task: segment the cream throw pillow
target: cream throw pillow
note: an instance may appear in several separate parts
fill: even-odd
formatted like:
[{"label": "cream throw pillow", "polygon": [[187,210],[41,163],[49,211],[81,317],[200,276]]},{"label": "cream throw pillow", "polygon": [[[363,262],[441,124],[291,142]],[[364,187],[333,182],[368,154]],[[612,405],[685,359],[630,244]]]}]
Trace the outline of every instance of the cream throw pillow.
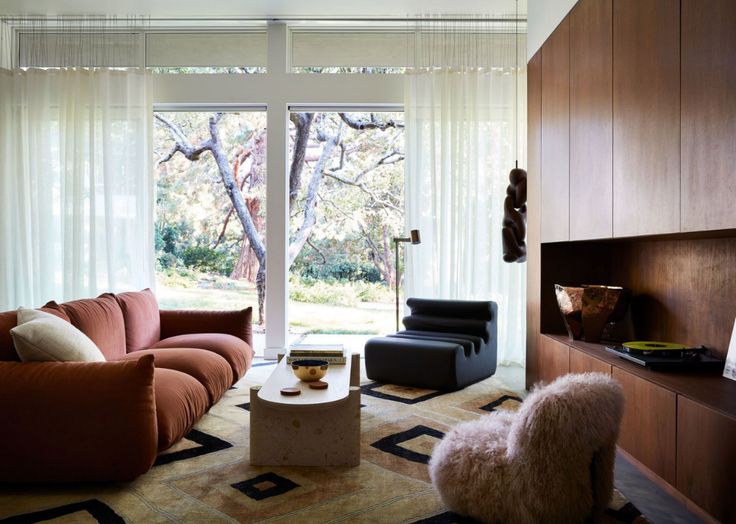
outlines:
[{"label": "cream throw pillow", "polygon": [[31,309],[19,308],[18,313],[18,325],[10,330],[17,353],[22,361],[106,361],[98,347],[83,333],[71,324],[62,319],[48,313]]}]

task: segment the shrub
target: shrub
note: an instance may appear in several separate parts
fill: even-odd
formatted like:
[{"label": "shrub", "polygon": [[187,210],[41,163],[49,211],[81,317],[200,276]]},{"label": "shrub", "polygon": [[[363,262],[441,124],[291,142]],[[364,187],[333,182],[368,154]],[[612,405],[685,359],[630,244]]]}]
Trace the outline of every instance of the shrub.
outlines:
[{"label": "shrub", "polygon": [[227,275],[231,273],[234,265],[232,258],[225,253],[214,250],[206,246],[198,245],[188,247],[183,250],[181,257],[182,263],[187,267],[206,272],[211,272],[223,275]]},{"label": "shrub", "polygon": [[178,261],[177,257],[174,254],[165,252],[157,252],[157,270],[172,269],[177,267]]},{"label": "shrub", "polygon": [[194,288],[198,286],[199,276],[198,274],[185,268],[176,269],[170,268],[168,269],[164,269],[157,274],[157,279],[160,284],[165,287],[178,288]]},{"label": "shrub", "polygon": [[342,282],[318,280],[307,278],[300,278],[293,276],[290,280],[289,294],[291,299],[299,302],[336,305],[354,307],[360,302],[385,302],[391,299],[390,290],[384,285],[379,283],[357,282]]},{"label": "shrub", "polygon": [[293,270],[298,273],[301,277],[319,280],[354,281],[377,282],[381,281],[381,276],[377,269],[372,264],[368,263],[354,262],[346,260],[332,260],[322,264],[316,263],[307,259],[300,259],[293,265]]}]

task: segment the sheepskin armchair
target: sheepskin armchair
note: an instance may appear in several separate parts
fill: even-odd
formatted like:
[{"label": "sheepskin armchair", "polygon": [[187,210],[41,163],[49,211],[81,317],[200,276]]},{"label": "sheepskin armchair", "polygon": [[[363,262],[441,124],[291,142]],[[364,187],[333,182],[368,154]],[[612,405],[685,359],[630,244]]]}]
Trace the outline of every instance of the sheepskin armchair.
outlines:
[{"label": "sheepskin armchair", "polygon": [[562,524],[598,522],[612,497],[615,450],[624,402],[621,386],[609,376],[602,373],[566,374],[548,385],[532,391],[517,412],[498,411],[455,426],[435,448],[429,466],[431,479],[446,506],[458,513],[488,523],[521,524],[533,523]]}]

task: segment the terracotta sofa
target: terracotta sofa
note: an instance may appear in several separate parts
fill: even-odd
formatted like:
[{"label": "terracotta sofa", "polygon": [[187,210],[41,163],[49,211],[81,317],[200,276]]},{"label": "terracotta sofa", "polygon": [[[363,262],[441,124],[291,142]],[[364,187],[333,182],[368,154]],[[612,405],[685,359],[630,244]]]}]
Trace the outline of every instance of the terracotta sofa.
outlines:
[{"label": "terracotta sofa", "polygon": [[224,312],[202,311],[160,311],[154,295],[148,290],[59,303],[50,302],[41,309],[70,322],[94,341],[106,358],[107,362],[19,362],[9,331],[16,325],[16,311],[0,312],[0,482],[128,481],[149,470],[157,456],[187,434],[200,417],[247,371],[253,358],[251,320],[252,309]]}]

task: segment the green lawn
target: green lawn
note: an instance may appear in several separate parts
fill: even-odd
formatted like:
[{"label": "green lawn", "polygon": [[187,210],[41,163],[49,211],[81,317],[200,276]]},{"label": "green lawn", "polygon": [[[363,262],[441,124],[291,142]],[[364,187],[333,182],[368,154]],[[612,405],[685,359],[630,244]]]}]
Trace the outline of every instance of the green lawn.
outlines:
[{"label": "green lawn", "polygon": [[[362,302],[353,307],[297,302],[292,300],[289,304],[290,331],[296,333],[376,334],[392,333],[395,329],[394,305],[389,303],[374,303]],[[164,309],[199,309],[216,310],[241,309],[251,306],[257,310],[257,296],[253,287],[245,287],[237,289],[187,288],[167,287],[159,283],[156,292],[160,307]]]}]

